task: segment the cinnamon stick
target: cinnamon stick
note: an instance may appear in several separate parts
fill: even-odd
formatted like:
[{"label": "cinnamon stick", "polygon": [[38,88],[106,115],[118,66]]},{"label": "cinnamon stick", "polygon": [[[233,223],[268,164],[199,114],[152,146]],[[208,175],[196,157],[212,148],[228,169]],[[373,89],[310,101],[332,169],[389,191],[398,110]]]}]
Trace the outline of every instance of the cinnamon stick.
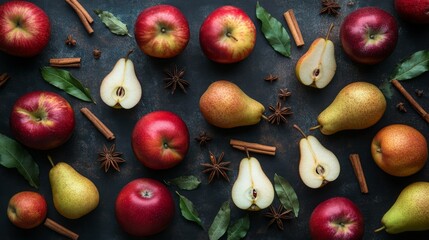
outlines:
[{"label": "cinnamon stick", "polygon": [[362,193],[368,193],[368,189],[364,173],[361,165],[360,158],[358,154],[350,154],[349,157],[350,160],[355,174],[358,180],[359,185]]},{"label": "cinnamon stick", "polygon": [[297,21],[295,17],[295,15],[293,9],[290,9],[283,14],[289,28],[296,44],[299,47],[304,45],[304,41],[302,35]]},{"label": "cinnamon stick", "polygon": [[79,63],[72,63],[70,64],[50,64],[50,66],[55,67],[69,67],[76,68],[80,68],[81,64]]},{"label": "cinnamon stick", "polygon": [[114,140],[115,138],[114,134],[113,133],[105,124],[101,122],[99,118],[98,118],[87,108],[81,108],[81,113],[85,115],[94,125],[108,140]]},{"label": "cinnamon stick", "polygon": [[94,31],[90,25],[90,24],[85,16],[81,10],[76,6],[72,0],[65,0],[73,9],[78,16],[85,28],[88,33],[88,34],[92,34]]},{"label": "cinnamon stick", "polygon": [[74,57],[72,58],[52,58],[49,60],[50,64],[59,64],[57,65],[68,64],[79,63],[81,62],[81,58],[79,57]]},{"label": "cinnamon stick", "polygon": [[234,139],[231,139],[230,141],[230,145],[232,145],[232,147],[240,150],[258,153],[270,155],[275,155],[276,149],[277,148],[273,146],[263,145],[263,144],[247,142]]},{"label": "cinnamon stick", "polygon": [[80,3],[78,0],[71,0],[74,5],[80,10],[85,17],[88,22],[88,23],[92,24],[94,21],[93,19],[88,12]]},{"label": "cinnamon stick", "polygon": [[71,239],[76,240],[79,238],[79,235],[61,225],[57,223],[49,218],[46,218],[46,219],[43,225],[54,231],[62,235]]},{"label": "cinnamon stick", "polygon": [[402,85],[398,80],[394,79],[395,80],[391,80],[391,82],[399,91],[408,101],[412,106],[427,123],[429,123],[429,114],[422,108],[420,104],[415,101],[415,100]]}]

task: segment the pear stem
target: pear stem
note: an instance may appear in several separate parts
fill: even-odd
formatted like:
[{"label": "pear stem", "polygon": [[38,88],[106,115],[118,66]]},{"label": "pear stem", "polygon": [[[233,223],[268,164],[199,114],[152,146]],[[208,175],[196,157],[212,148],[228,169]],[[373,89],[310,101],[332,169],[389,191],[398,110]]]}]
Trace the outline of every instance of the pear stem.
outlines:
[{"label": "pear stem", "polygon": [[134,52],[134,49],[131,49],[131,51],[130,49],[125,57],[126,60],[128,60],[130,54]]},{"label": "pear stem", "polygon": [[264,115],[262,115],[261,118],[263,118],[263,119],[268,121],[268,117]]},{"label": "pear stem", "polygon": [[53,168],[55,165],[51,156],[49,154],[47,157],[49,161]]},{"label": "pear stem", "polygon": [[334,26],[334,25],[332,22],[328,30],[328,32],[326,36],[326,40],[328,40],[331,32]]},{"label": "pear stem", "polygon": [[307,136],[298,125],[294,124],[293,127],[299,131],[303,136],[305,138],[307,138]]},{"label": "pear stem", "polygon": [[375,233],[379,232],[385,229],[387,227],[383,226],[374,230]]},{"label": "pear stem", "polygon": [[311,131],[321,128],[322,127],[319,123],[319,125],[314,126],[310,128],[310,132]]}]

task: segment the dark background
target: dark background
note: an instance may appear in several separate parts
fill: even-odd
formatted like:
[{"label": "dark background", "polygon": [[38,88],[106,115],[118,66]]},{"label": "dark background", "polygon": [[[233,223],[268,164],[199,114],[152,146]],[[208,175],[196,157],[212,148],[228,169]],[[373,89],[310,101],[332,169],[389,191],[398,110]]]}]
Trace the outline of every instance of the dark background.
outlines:
[{"label": "dark background", "polygon": [[[55,150],[39,151],[28,149],[40,168],[40,189],[32,188],[16,170],[0,167],[0,226],[3,239],[60,239],[59,235],[42,226],[29,230],[18,229],[11,224],[6,215],[7,202],[14,193],[26,190],[38,191],[46,197],[49,207],[48,216],[79,234],[81,239],[127,239],[132,238],[121,230],[115,220],[114,205],[117,194],[125,184],[137,178],[146,177],[162,180],[192,174],[200,178],[203,182],[197,190],[179,192],[193,201],[203,222],[204,230],[183,218],[178,207],[178,197],[174,194],[176,205],[176,215],[170,228],[150,239],[208,239],[207,231],[222,203],[230,198],[231,187],[237,175],[239,162],[245,156],[243,152],[231,148],[228,141],[232,138],[273,145],[278,148],[276,157],[254,154],[272,181],[276,172],[290,182],[297,193],[300,205],[300,217],[285,221],[285,231],[279,231],[274,224],[267,229],[268,219],[262,216],[265,211],[250,213],[251,226],[246,239],[309,239],[308,220],[312,211],[317,204],[331,197],[342,196],[352,199],[362,210],[365,220],[365,239],[428,239],[429,232],[407,233],[392,235],[382,232],[376,234],[372,231],[380,226],[380,219],[393,203],[402,189],[410,183],[429,179],[428,165],[420,172],[410,177],[400,178],[387,175],[375,165],[370,153],[370,143],[376,132],[385,126],[394,123],[403,123],[415,127],[428,137],[428,126],[397,91],[388,101],[386,113],[379,123],[365,130],[340,132],[330,136],[324,136],[318,131],[312,132],[326,147],[334,152],[340,160],[341,172],[337,180],[320,189],[310,189],[303,184],[298,173],[299,151],[298,142],[302,136],[291,126],[297,124],[306,131],[317,123],[316,117],[333,99],[341,88],[353,81],[366,81],[379,85],[386,80],[400,60],[419,50],[428,48],[429,31],[427,26],[410,25],[399,19],[393,8],[393,1],[355,1],[355,6],[347,6],[348,1],[339,1],[342,8],[338,17],[319,15],[321,4],[319,0],[260,1],[261,5],[276,18],[281,21],[289,32],[282,13],[293,7],[305,41],[306,45],[298,49],[292,40],[292,58],[283,57],[271,48],[260,30],[260,24],[255,15],[256,1],[211,1],[207,0],[189,1],[119,1],[107,0],[81,1],[88,10],[98,9],[110,11],[126,23],[132,36],[138,13],[147,7],[162,3],[172,4],[180,8],[187,17],[190,25],[191,39],[185,51],[176,58],[166,60],[154,59],[144,55],[137,47],[134,37],[113,35],[95,14],[91,13],[95,20],[93,27],[95,32],[92,36],[88,35],[73,10],[63,1],[39,1],[34,2],[48,13],[52,26],[52,37],[46,49],[36,57],[28,59],[17,58],[0,53],[0,73],[8,72],[11,78],[0,90],[0,132],[11,137],[8,118],[13,104],[21,95],[34,90],[46,90],[58,93],[65,97],[73,106],[77,122],[74,134],[68,142]],[[272,125],[265,121],[253,126],[226,130],[211,126],[202,118],[198,106],[198,99],[211,82],[222,79],[230,80],[238,85],[250,96],[261,102],[264,106],[275,105],[279,88],[289,88],[293,95],[284,103],[291,107],[294,113],[286,124]],[[134,125],[142,115],[155,110],[170,110],[180,115],[188,125],[191,137],[190,150],[185,160],[173,169],[162,171],[149,170],[136,160],[131,150],[130,137]],[[399,21],[399,41],[393,54],[380,64],[373,66],[363,66],[351,62],[342,51],[338,35],[340,26],[345,16],[354,10],[366,6],[377,6],[389,12]],[[257,27],[257,39],[255,49],[249,57],[240,63],[229,65],[216,64],[207,59],[200,49],[198,38],[199,28],[205,17],[214,9],[227,4],[238,6],[246,11]],[[46,157],[49,153],[56,162],[63,161],[69,163],[79,172],[94,181],[100,192],[100,205],[91,213],[77,220],[68,220],[57,213],[53,206],[48,174],[50,166]],[[137,49],[129,58],[134,62],[137,75],[143,87],[142,101],[132,110],[118,110],[110,108],[101,101],[99,94],[100,83],[117,61],[133,48]],[[331,22],[335,25],[330,37],[336,48],[337,72],[332,82],[323,90],[307,87],[298,82],[295,75],[295,63],[306,51],[314,39],[325,36]],[[89,88],[97,104],[83,102],[46,83],[41,76],[39,68],[48,65],[50,57],[82,57],[83,66],[79,69],[68,69]],[[200,163],[209,161],[209,149],[217,156],[224,150],[226,161],[231,161],[230,183],[220,179],[208,184],[206,175],[202,173]],[[100,167],[96,157],[105,143],[108,147],[113,143],[117,145],[117,150],[123,153],[127,162],[121,165],[121,173],[112,169],[106,173]],[[179,90],[173,95],[164,86],[164,69],[175,65],[186,68],[185,79],[190,82],[187,95]],[[116,135],[116,140],[112,142],[106,140],[78,110],[83,107],[90,108]],[[350,153],[359,153],[369,188],[369,194],[362,195],[348,158]],[[427,95],[417,99],[425,109],[429,109],[427,75],[402,83],[409,92],[422,88]],[[205,131],[214,139],[205,147],[201,147],[194,139],[201,131]],[[235,207],[231,200],[232,222],[247,213]],[[76,47],[67,47],[64,42],[69,33],[78,41]],[[92,55],[93,48],[100,48],[103,54],[99,60],[95,60]],[[263,80],[269,74],[279,75],[279,80],[272,83]],[[399,112],[395,106],[400,102],[406,102],[407,113]],[[169,186],[172,193],[178,189]],[[279,204],[276,197],[274,204]]]}]

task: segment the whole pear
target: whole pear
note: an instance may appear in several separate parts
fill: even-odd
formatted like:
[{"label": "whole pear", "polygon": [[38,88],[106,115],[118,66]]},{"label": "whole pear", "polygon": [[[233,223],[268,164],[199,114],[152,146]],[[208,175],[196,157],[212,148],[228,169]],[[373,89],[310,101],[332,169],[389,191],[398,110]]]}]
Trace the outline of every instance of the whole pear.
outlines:
[{"label": "whole pear", "polygon": [[384,229],[387,232],[393,234],[409,231],[420,231],[429,230],[429,182],[414,182],[403,189],[395,202],[390,209],[386,212],[381,221],[384,226],[374,231],[380,231]]},{"label": "whole pear", "polygon": [[199,102],[200,111],[208,123],[221,128],[233,128],[235,127],[253,125],[259,123],[265,110],[263,105],[250,97],[245,93],[235,84],[229,81],[223,80],[218,80],[220,81],[213,82],[202,95]]},{"label": "whole pear", "polygon": [[331,104],[319,114],[317,120],[319,124],[316,128],[318,127],[323,134],[330,135],[342,130],[363,129],[370,127],[379,121],[383,115],[386,109],[386,100],[383,94],[377,86],[367,82],[354,82],[345,86],[337,95]]},{"label": "whole pear", "polygon": [[54,206],[59,213],[63,216],[70,219],[77,219],[87,214],[96,208],[99,202],[99,193],[97,188],[92,181],[80,174],[72,167],[68,164],[63,162],[59,162],[51,168],[49,174]]}]

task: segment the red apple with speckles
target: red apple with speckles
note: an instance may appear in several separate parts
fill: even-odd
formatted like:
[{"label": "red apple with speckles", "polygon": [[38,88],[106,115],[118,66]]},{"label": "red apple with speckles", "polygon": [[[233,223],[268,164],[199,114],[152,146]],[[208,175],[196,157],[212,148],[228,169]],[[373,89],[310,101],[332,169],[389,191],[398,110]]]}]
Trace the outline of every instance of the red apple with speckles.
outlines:
[{"label": "red apple with speckles", "polygon": [[23,191],[17,193],[11,197],[8,204],[7,211],[7,215],[10,221],[16,226],[25,229],[30,229],[35,227],[41,224],[45,220],[47,213],[48,209],[46,200],[40,193],[29,191]]},{"label": "red apple with speckles", "polygon": [[162,183],[160,181],[148,178],[140,178],[132,181],[125,185],[120,191],[116,200],[115,207],[116,218],[118,223],[123,230],[129,234],[134,236],[143,237],[153,235],[159,233],[167,228],[174,218],[175,208],[174,201],[171,194],[166,186]]},{"label": "red apple with speckles", "polygon": [[429,0],[395,0],[394,5],[396,11],[400,17],[406,21],[413,23],[422,24],[429,24]]}]

